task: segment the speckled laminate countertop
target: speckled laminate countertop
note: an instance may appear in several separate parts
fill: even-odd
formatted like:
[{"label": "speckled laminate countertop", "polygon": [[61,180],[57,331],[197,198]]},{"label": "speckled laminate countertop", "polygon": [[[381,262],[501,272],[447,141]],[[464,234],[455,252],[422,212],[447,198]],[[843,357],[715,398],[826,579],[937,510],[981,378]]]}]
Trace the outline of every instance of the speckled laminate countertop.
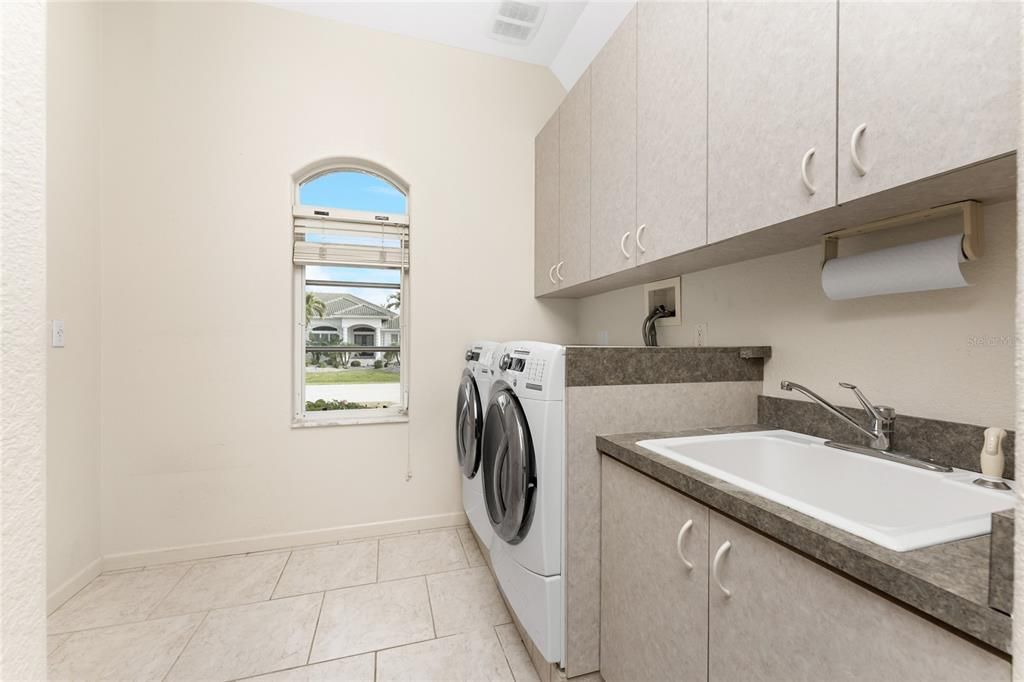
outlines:
[{"label": "speckled laminate countertop", "polygon": [[597,450],[607,455],[827,566],[929,616],[935,620],[1006,654],[1011,653],[1011,616],[989,607],[989,536],[968,539],[906,552],[892,551],[641,447],[635,443],[646,439],[771,430],[775,427],[749,425],[663,433],[635,433],[597,437]]}]

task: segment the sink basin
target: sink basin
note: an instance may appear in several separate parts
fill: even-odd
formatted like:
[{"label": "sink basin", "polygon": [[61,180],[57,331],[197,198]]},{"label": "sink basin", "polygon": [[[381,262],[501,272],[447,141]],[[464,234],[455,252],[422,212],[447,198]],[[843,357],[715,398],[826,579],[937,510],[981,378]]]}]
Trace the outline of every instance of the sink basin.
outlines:
[{"label": "sink basin", "polygon": [[782,430],[639,441],[638,445],[894,551],[907,551],[991,532],[991,513],[1014,507],[1014,492],[985,489],[972,483],[980,474],[957,469],[950,473],[933,472],[825,446],[825,440]]}]

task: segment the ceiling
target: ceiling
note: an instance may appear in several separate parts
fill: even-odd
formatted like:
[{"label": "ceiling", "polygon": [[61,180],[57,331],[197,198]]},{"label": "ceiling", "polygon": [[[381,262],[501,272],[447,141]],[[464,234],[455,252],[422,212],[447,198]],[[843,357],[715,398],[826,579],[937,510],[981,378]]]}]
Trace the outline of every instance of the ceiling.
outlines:
[{"label": "ceiling", "polygon": [[567,89],[573,85],[634,4],[630,2],[544,2],[545,10],[543,21],[530,41],[524,45],[505,42],[492,38],[491,29],[501,3],[482,1],[444,2],[406,2],[385,0],[356,2],[310,2],[278,0],[267,4],[326,19],[333,20],[548,67]]}]

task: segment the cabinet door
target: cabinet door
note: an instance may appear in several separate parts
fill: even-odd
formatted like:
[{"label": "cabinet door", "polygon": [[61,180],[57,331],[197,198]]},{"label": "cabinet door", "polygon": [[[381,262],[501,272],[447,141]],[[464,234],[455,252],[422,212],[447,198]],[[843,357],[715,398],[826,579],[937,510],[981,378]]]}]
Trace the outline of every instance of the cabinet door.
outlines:
[{"label": "cabinet door", "polygon": [[706,183],[707,161],[707,2],[640,2],[637,11],[637,225],[643,225],[642,242],[638,244],[637,259],[640,264],[705,245],[707,241]]},{"label": "cabinet door", "polygon": [[[839,96],[839,199],[840,203],[1013,151],[1016,147],[1020,66],[1018,2],[850,2],[840,1]],[[856,149],[866,173],[860,176],[850,153],[852,136],[861,124],[866,126]]]},{"label": "cabinet door", "polygon": [[553,270],[559,260],[559,116],[556,112],[535,139],[535,237],[534,241],[535,275],[535,295],[539,296],[552,291],[557,288]]},{"label": "cabinet door", "polygon": [[637,128],[637,11],[634,7],[592,63],[592,135],[593,143],[591,173],[592,180],[591,209],[591,277],[595,279],[631,267],[635,264]]},{"label": "cabinet door", "polygon": [[709,4],[708,209],[708,242],[715,242],[835,205],[837,5],[833,2],[721,2],[713,0]]},{"label": "cabinet door", "polygon": [[1010,680],[1010,663],[941,627],[765,537],[712,511],[710,515],[710,553],[712,558],[727,540],[732,546],[722,557],[717,576],[732,595],[727,598],[712,575],[709,603],[709,677],[712,682],[738,680],[930,680]]},{"label": "cabinet door", "polygon": [[591,73],[589,68],[568,93],[559,110],[559,162],[558,166],[559,206],[558,236],[560,284],[566,286],[580,283],[590,279],[590,198],[591,194],[590,177],[591,155]]},{"label": "cabinet door", "polygon": [[[637,680],[707,680],[707,593],[708,508],[608,457],[602,457],[601,568],[601,676],[609,682]],[[682,527],[690,522],[681,544],[684,555],[694,566],[688,570],[678,554],[677,543]]]}]

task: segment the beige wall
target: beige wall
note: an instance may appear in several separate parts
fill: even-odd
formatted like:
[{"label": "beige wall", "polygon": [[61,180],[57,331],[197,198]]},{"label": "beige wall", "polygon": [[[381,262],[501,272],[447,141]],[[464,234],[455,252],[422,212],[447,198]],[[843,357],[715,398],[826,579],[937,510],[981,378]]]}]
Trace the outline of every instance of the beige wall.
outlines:
[{"label": "beige wall", "polygon": [[39,2],[0,3],[0,219],[0,434],[0,680],[42,680],[46,678],[45,563],[45,458],[46,390],[45,369],[46,197],[45,174],[46,126],[46,30],[45,5]]},{"label": "beige wall", "polygon": [[[1010,428],[1014,426],[1014,360],[1015,204],[1011,202],[985,207],[986,238],[984,259],[962,266],[970,288],[888,296],[833,302],[824,297],[820,284],[821,248],[813,247],[682,276],[682,326],[659,329],[661,345],[694,345],[696,324],[708,323],[708,345],[769,344],[774,354],[765,369],[765,392],[770,395],[799,398],[778,388],[782,378],[803,383],[842,405],[857,404],[849,392],[835,385],[839,380],[858,384],[873,401],[893,405],[899,413]],[[643,317],[643,287],[634,287],[581,300],[579,312],[579,342],[595,343],[600,331],[607,331],[610,344],[640,345],[640,322]],[[843,254],[955,232],[955,225],[948,220],[929,225],[909,227],[889,235],[878,234],[841,247]]]},{"label": "beige wall", "polygon": [[65,321],[66,347],[47,350],[47,517],[48,593],[73,592],[98,569],[100,554],[99,505],[100,437],[100,288],[99,179],[98,54],[99,7],[92,3],[54,3],[47,6],[48,56],[47,178],[48,188],[47,225],[47,318]]},{"label": "beige wall", "polygon": [[[533,136],[557,105],[564,91],[546,69],[339,24],[255,4],[125,3],[104,8],[102,118],[102,550],[105,555],[461,512],[459,478],[453,450],[454,395],[465,343],[478,337],[571,340],[575,324],[573,304],[541,304],[532,298]],[[294,430],[290,428],[292,371],[291,173],[312,162],[330,156],[359,156],[385,165],[409,182],[412,240],[411,418],[408,424]]]}]

